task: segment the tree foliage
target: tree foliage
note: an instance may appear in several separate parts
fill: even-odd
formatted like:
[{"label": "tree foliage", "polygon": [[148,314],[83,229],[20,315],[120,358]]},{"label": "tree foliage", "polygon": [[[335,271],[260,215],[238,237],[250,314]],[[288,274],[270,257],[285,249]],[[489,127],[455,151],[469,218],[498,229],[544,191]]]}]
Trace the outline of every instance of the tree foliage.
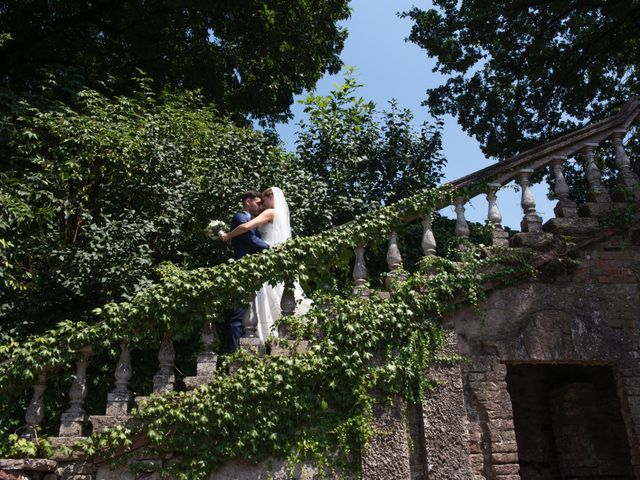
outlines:
[{"label": "tree foliage", "polygon": [[14,329],[33,332],[66,318],[81,319],[92,309],[109,300],[129,297],[154,278],[153,267],[164,260],[191,267],[216,264],[230,256],[228,250],[218,242],[206,238],[202,230],[211,218],[226,221],[238,206],[239,196],[244,189],[280,185],[286,191],[296,215],[294,221],[307,215],[306,188],[313,187],[313,179],[306,181],[305,190],[298,184],[305,172],[292,172],[292,159],[267,137],[253,130],[232,126],[193,93],[156,95],[143,84],[136,96],[110,99],[92,90],[81,91],[72,107],[47,100],[46,94],[25,98],[8,95],[1,97],[4,106],[0,136],[7,140],[1,151],[4,166],[0,170],[0,260],[4,265],[0,279],[3,283],[0,299],[5,336]]},{"label": "tree foliage", "polygon": [[[253,355],[231,358],[241,366],[233,375],[217,375],[211,384],[192,392],[152,397],[136,415],[142,420],[133,431],[119,427],[91,437],[79,447],[86,453],[105,458],[111,449],[131,446],[132,438],[146,438],[146,445],[153,453],[178,453],[166,467],[180,478],[206,478],[211,470],[226,460],[238,456],[257,461],[270,456],[327,461],[345,460],[357,469],[360,449],[372,431],[369,426],[374,387],[416,403],[422,399],[429,384],[423,372],[437,358],[436,351],[441,342],[438,320],[464,299],[476,306],[482,301],[484,285],[508,284],[534,274],[526,253],[498,249],[487,255],[469,245],[462,252],[461,263],[437,257],[426,258],[415,273],[407,275],[406,282],[392,281],[393,297],[384,300],[374,291],[370,300],[354,298],[350,291],[320,298],[323,308],[315,308],[306,318],[286,317],[292,336],[312,342],[309,350],[287,357],[274,357],[268,363]],[[10,389],[37,372],[71,364],[76,346],[90,344],[99,350],[126,339],[128,345],[138,347],[157,342],[163,330],[185,339],[210,318],[220,319],[220,311],[267,281],[287,281],[344,264],[344,253],[360,243],[384,243],[384,232],[395,228],[406,218],[430,210],[462,193],[443,188],[421,190],[411,197],[370,213],[357,221],[315,236],[296,238],[265,252],[209,268],[188,271],[166,267],[162,282],[144,289],[128,302],[112,303],[93,313],[102,321],[91,325],[60,324],[56,329],[0,353],[10,357],[0,377],[0,390]]]},{"label": "tree foliage", "polygon": [[[295,233],[312,233],[413,193],[413,188],[433,186],[440,177],[439,128],[426,126],[420,134],[413,133],[410,113],[395,107],[378,118],[373,105],[352,95],[355,85],[339,90],[341,97],[333,111],[316,115],[300,138],[307,138],[305,157],[285,153],[272,136],[234,125],[196,92],[160,90],[149,79],[141,79],[127,95],[109,95],[81,86],[72,73],[31,81],[28,91],[0,90],[0,302],[2,382],[0,433],[18,432],[30,392],[22,388],[38,371],[49,370],[45,435],[55,432],[65,399],[57,393],[68,389],[72,380],[71,369],[79,345],[93,344],[97,353],[92,359],[87,410],[100,411],[112,380],[114,344],[124,340],[137,354],[155,357],[159,333],[170,332],[175,340],[188,343],[186,354],[195,357],[196,343],[192,340],[205,320],[224,321],[224,310],[241,303],[266,280],[290,280],[297,276],[304,284],[336,289],[331,280],[348,272],[353,241],[374,236],[373,245],[386,239],[380,232],[397,222],[397,215],[384,210],[373,212],[368,224],[364,219],[318,237],[294,239],[287,247],[271,249],[265,256],[224,263],[231,254],[225,245],[205,237],[203,230],[210,219],[227,220],[238,207],[242,190],[278,185],[287,193]],[[290,363],[272,367],[264,381],[271,382],[279,372],[292,376],[284,400],[264,405],[275,421],[287,420],[281,435],[261,429],[251,444],[253,459],[265,455],[264,434],[278,455],[305,434],[304,416],[327,400],[301,391]],[[358,436],[368,391],[346,391],[354,386],[341,381],[335,394],[347,407],[316,430],[325,440]],[[314,150],[315,136],[332,116],[341,127],[333,131],[355,145],[341,166]],[[437,333],[430,327],[415,334],[406,354],[418,353],[408,368],[421,368]],[[330,352],[302,363],[303,370],[321,363],[331,370],[346,364],[353,353],[346,347],[339,357],[330,345]],[[220,455],[210,444],[192,455],[188,472],[203,472],[226,457],[222,456],[202,461],[200,453]],[[139,377],[129,386],[137,395],[149,392],[140,386],[152,377],[153,359],[135,365]],[[35,447],[19,440],[11,447],[0,441],[0,452],[33,454]],[[349,320],[351,302],[340,307],[343,320],[337,331],[340,336],[353,327]],[[221,446],[226,456],[241,448],[242,439],[229,435]],[[359,376],[367,366],[365,351],[349,377]],[[343,167],[354,189],[345,189],[335,168]],[[370,329],[371,315],[379,315],[372,306],[359,320]],[[404,308],[392,305],[385,307],[387,321]],[[363,116],[342,115],[353,103]],[[412,373],[412,389],[426,381]],[[427,191],[418,200],[422,207],[432,196]],[[300,411],[298,416],[289,416],[291,404]],[[238,415],[246,415],[246,403],[241,403]],[[413,201],[397,208],[417,208]],[[367,143],[357,138],[365,130]],[[338,136],[328,145],[338,148]],[[224,389],[235,384],[227,379]]]},{"label": "tree foliage", "polygon": [[637,38],[640,21],[640,4],[637,0],[503,1],[498,2],[434,0],[434,8],[424,10],[415,8],[404,14],[415,21],[409,39],[426,50],[427,54],[437,60],[434,70],[448,77],[443,85],[429,90],[426,102],[436,115],[447,113],[455,115],[465,131],[477,139],[487,155],[502,159],[531,147],[582,123],[609,115],[632,95],[640,93],[640,43]]},{"label": "tree foliage", "polygon": [[395,100],[391,100],[388,109],[379,111],[374,103],[356,95],[360,86],[355,79],[353,69],[347,69],[343,83],[335,86],[334,90],[324,96],[311,93],[303,101],[308,120],[300,122],[296,143],[296,153],[302,169],[311,173],[327,188],[323,192],[314,192],[317,214],[322,216],[316,220],[322,225],[336,225],[352,220],[354,216],[407,197],[418,189],[437,185],[441,179],[445,160],[441,154],[441,124],[422,123],[419,131],[414,130],[412,113],[407,109],[401,109]]},{"label": "tree foliage", "polygon": [[77,0],[45,2],[10,0],[0,4],[0,82],[15,90],[31,89],[31,80],[43,70],[79,73],[94,89],[110,78],[116,81],[109,86],[117,93],[127,93],[136,87],[128,81],[140,68],[153,78],[158,89],[166,87],[198,89],[223,112],[272,121],[286,119],[294,95],[311,88],[325,72],[335,73],[341,66],[340,55],[347,32],[337,23],[349,16],[348,0],[303,0],[294,2],[271,0],[227,1],[187,0],[120,1],[102,0],[87,2]]}]

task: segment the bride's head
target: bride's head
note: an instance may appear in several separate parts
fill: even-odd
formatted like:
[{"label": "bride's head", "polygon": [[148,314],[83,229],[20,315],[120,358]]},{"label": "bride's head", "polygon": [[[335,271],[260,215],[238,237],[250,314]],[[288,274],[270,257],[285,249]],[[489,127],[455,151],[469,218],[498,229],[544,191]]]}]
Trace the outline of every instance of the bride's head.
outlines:
[{"label": "bride's head", "polygon": [[275,208],[275,202],[273,188],[268,188],[262,192],[262,204],[263,208]]}]

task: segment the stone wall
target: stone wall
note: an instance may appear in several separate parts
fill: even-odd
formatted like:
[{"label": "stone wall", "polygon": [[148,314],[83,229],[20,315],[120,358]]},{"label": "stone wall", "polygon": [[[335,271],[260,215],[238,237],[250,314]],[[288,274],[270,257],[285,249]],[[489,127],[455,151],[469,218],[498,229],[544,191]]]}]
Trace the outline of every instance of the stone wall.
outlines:
[{"label": "stone wall", "polygon": [[[459,353],[466,359],[458,364],[435,363],[428,375],[439,382],[421,405],[411,406],[399,401],[390,406],[380,405],[376,425],[381,433],[366,450],[362,463],[364,479],[407,480],[545,480],[555,478],[581,478],[622,479],[640,478],[640,297],[637,283],[640,276],[640,248],[628,239],[611,237],[580,251],[581,262],[572,273],[527,282],[491,292],[481,309],[481,315],[470,309],[460,311],[447,320],[446,356]],[[39,465],[40,470],[0,466],[0,479],[18,479],[26,471],[30,478],[89,480],[146,477],[108,468],[77,470],[78,465]],[[317,479],[319,473],[308,465],[291,474],[286,465],[274,462],[272,471],[266,466],[231,462],[211,476],[211,480],[275,478]]]},{"label": "stone wall", "polygon": [[[447,326],[457,333],[458,351],[467,358],[462,373],[467,411],[466,430],[469,440],[469,456],[473,472],[471,478],[510,480],[522,479],[559,478],[558,470],[564,463],[570,478],[640,478],[640,298],[638,288],[640,273],[640,248],[625,238],[609,238],[581,252],[581,263],[572,273],[513,286],[491,293],[482,308],[481,318],[470,309],[459,312],[449,319]],[[527,438],[526,432],[520,432],[522,446],[517,443],[513,404],[509,391],[513,378],[506,373],[512,365],[560,365],[604,365],[611,374],[611,397],[606,398],[593,391],[593,384],[581,385],[579,379],[556,391],[550,400],[556,407],[530,401],[525,422],[540,422],[543,416],[550,419],[551,435],[566,441],[581,435],[585,445],[592,441],[602,446],[602,440],[584,425],[570,425],[571,409],[569,404],[577,395],[586,402],[610,402],[604,411],[614,409],[608,425],[614,423],[614,416],[619,418],[619,429],[627,450],[622,457],[610,457],[602,468],[593,466],[590,474],[580,474],[578,466],[587,464],[586,457],[580,460],[577,447],[551,455],[548,444],[535,446],[536,439]],[[536,378],[530,377],[527,384],[518,387],[536,395]],[[520,468],[519,452],[524,455],[525,470]],[[540,465],[540,471],[530,468],[535,459]],[[631,465],[613,467],[621,461]],[[575,469],[567,467],[573,462]]]}]

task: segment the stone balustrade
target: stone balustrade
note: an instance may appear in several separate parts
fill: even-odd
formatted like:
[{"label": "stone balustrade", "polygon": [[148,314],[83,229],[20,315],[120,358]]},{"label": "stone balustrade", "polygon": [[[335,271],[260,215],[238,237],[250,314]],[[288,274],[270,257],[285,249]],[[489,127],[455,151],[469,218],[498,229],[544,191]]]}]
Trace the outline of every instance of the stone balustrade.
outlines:
[{"label": "stone balustrade", "polygon": [[[617,208],[624,208],[630,201],[637,199],[638,177],[632,170],[630,161],[624,147],[624,138],[627,131],[640,116],[640,97],[634,97],[624,107],[619,114],[569,134],[452,182],[447,186],[465,193],[453,202],[456,215],[454,233],[463,245],[469,239],[470,229],[465,216],[465,204],[478,195],[485,195],[487,203],[487,221],[493,232],[492,239],[494,246],[531,246],[552,234],[565,232],[579,218],[597,220]],[[106,416],[89,415],[85,410],[84,402],[87,395],[87,370],[92,354],[91,347],[79,350],[73,382],[68,394],[69,407],[62,415],[59,435],[63,438],[75,438],[112,424],[127,421],[134,399],[129,384],[135,369],[131,362],[131,352],[127,344],[121,344],[119,360],[114,367],[115,388],[108,394]],[[190,389],[209,382],[216,375],[217,355],[213,350],[216,329],[214,323],[206,323],[201,335],[202,352],[197,356],[197,371],[195,376],[188,376],[183,379],[185,387]],[[513,182],[520,188],[523,215],[520,232],[510,238],[502,226],[502,218],[499,208],[499,190]],[[153,392],[160,394],[173,390],[177,382],[175,368],[175,352],[172,337],[168,333],[163,337],[158,354],[159,369],[153,379]],[[551,172],[554,193],[557,201],[554,211],[556,216],[545,223],[536,210],[536,200],[530,186],[546,172]],[[34,437],[45,416],[44,392],[47,387],[45,374],[40,374],[33,385],[33,393],[25,415],[27,437]],[[362,243],[355,246],[353,267],[354,295],[368,298],[370,274],[366,263],[367,245]],[[572,198],[564,174],[567,164],[572,161],[582,170],[588,188],[587,201],[580,205]],[[619,190],[609,192],[602,177],[597,154],[600,147],[612,145],[616,168],[615,177]],[[386,258],[389,279],[400,274],[403,260],[398,233],[392,230],[388,235]],[[266,354],[256,334],[257,319],[253,309],[249,309],[243,323],[245,333],[240,341],[241,347],[259,354]],[[421,250],[425,257],[436,255],[437,241],[432,226],[434,212],[424,212],[420,217],[422,227]],[[288,316],[294,313],[296,303],[291,285],[287,284],[281,302],[282,314]],[[279,329],[279,336],[287,337],[287,329]],[[438,209],[449,206],[442,203]]]}]

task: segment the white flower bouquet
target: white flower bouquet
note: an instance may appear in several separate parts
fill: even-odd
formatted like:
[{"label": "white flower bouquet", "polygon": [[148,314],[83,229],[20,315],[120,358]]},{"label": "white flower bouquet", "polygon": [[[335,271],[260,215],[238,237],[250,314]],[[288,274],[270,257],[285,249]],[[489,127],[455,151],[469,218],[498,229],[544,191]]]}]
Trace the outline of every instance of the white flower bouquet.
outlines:
[{"label": "white flower bouquet", "polygon": [[213,239],[217,239],[220,233],[223,233],[227,228],[226,223],[219,220],[211,220],[205,229],[205,232],[207,236]]}]

